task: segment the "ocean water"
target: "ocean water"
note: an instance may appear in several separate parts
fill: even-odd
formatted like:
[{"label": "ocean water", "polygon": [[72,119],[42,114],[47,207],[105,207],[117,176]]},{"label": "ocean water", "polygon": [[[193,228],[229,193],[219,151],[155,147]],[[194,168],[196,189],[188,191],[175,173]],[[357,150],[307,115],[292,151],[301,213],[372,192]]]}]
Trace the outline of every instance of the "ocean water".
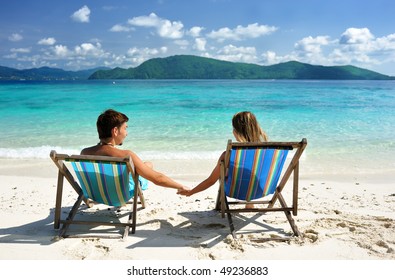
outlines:
[{"label": "ocean water", "polygon": [[335,171],[370,172],[395,170],[395,81],[357,81],[225,80],[133,80],[105,81],[48,82],[0,82],[0,158],[47,158],[51,149],[67,153],[78,153],[84,147],[96,144],[98,140],[95,123],[98,115],[109,107],[118,110],[129,116],[129,133],[123,148],[133,150],[144,159],[216,159],[225,148],[227,139],[233,139],[231,121],[233,115],[239,111],[248,110],[255,113],[262,127],[272,141],[300,141],[304,136],[308,141],[308,146],[302,160],[308,171],[314,173]]}]

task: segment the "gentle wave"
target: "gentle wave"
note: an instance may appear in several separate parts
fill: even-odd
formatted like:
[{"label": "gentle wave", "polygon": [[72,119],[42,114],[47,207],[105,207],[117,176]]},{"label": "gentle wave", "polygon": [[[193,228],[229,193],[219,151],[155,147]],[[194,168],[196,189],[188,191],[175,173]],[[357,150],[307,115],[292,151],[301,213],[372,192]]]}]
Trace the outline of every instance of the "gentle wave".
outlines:
[{"label": "gentle wave", "polygon": [[169,152],[149,151],[145,151],[147,152],[142,152],[138,154],[140,158],[147,160],[158,159],[180,160],[195,159],[218,159],[221,154],[221,151],[213,151],[209,152],[203,151],[199,151],[177,152]]},{"label": "gentle wave", "polygon": [[79,154],[79,150],[64,148],[60,147],[43,146],[39,147],[28,147],[12,149],[10,148],[0,148],[0,158],[23,159],[40,159],[49,158],[50,153],[53,149],[54,150],[58,153],[67,154]]},{"label": "gentle wave", "polygon": [[[54,150],[58,153],[71,155],[74,154],[79,154],[80,150],[75,149],[56,146],[43,146],[39,147],[28,147],[12,149],[8,148],[0,148],[0,158],[19,159],[44,159],[49,158],[50,151]],[[160,159],[178,160],[191,159],[217,159],[221,153],[221,151],[190,151],[186,152],[182,151],[181,152],[177,151],[172,152],[168,151],[165,152],[161,151],[143,151],[138,153],[139,157],[145,160]]]}]

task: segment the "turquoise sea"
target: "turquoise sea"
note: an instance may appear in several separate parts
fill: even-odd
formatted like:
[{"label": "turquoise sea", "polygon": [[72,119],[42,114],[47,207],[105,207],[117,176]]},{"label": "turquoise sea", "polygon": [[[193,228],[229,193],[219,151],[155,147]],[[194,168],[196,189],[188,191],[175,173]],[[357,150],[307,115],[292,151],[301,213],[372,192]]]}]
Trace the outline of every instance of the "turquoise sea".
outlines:
[{"label": "turquoise sea", "polygon": [[314,173],[337,171],[364,173],[395,170],[395,81],[367,81],[221,80],[128,80],[106,81],[46,82],[0,82],[0,158],[47,158],[51,149],[68,153],[79,153],[80,149],[98,143],[95,124],[97,116],[108,107],[118,110],[129,116],[129,135],[124,144],[124,148],[132,149],[144,159],[154,160],[159,159],[216,159],[225,148],[227,139],[233,139],[231,121],[233,114],[239,111],[248,110],[255,113],[261,125],[273,141],[299,141],[305,136],[309,144],[302,160],[308,171]]}]

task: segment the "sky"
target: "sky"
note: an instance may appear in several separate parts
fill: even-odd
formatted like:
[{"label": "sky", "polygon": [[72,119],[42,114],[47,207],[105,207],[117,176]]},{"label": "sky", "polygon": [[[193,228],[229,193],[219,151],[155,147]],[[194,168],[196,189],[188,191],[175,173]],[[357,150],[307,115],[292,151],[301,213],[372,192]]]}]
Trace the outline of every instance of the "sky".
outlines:
[{"label": "sky", "polygon": [[122,68],[136,67],[148,59],[183,54],[194,55],[235,62],[242,62],[263,65],[271,65],[292,60],[318,65],[353,65],[395,77],[395,1],[391,0],[193,0],[116,0],[109,1],[99,0],[13,0],[2,4],[0,11],[0,65],[20,69],[36,68],[45,66],[74,71],[99,67]]}]

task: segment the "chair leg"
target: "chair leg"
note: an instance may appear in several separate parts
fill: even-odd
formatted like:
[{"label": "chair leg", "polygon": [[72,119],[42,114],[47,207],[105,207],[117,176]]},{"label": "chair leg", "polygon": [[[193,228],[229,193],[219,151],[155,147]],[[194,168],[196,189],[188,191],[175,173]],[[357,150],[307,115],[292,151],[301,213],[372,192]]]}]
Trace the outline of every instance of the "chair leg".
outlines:
[{"label": "chair leg", "polygon": [[295,166],[293,181],[293,197],[292,202],[293,206],[293,215],[295,216],[297,215],[298,203],[298,194],[299,184],[298,186],[299,180],[299,164],[298,162]]},{"label": "chair leg", "polygon": [[231,214],[229,210],[230,210],[228,202],[225,196],[225,202],[226,208],[227,212],[226,210],[229,225],[230,229],[230,231],[234,239],[236,239],[235,229],[234,227],[233,220]]},{"label": "chair leg", "polygon": [[226,212],[231,233],[233,237],[233,238],[237,239],[236,238],[235,230],[232,217],[230,211],[229,205],[225,194],[223,190],[223,186],[221,185],[218,192],[217,197],[217,199],[215,209],[216,210],[221,212],[221,217],[224,218]]},{"label": "chair leg", "polygon": [[[298,229],[290,211],[289,210],[285,210],[284,212],[294,233],[296,237],[301,235]],[[278,193],[278,199],[281,205],[281,207],[286,208],[287,208],[286,202],[285,201],[281,193],[279,191]]]},{"label": "chair leg", "polygon": [[220,206],[221,203],[220,198],[220,193],[221,193],[219,188],[218,192],[216,202],[215,210],[219,211],[221,209]]},{"label": "chair leg", "polygon": [[60,173],[62,172],[58,172],[58,180],[57,184],[56,201],[55,205],[54,222],[54,227],[55,229],[59,229],[60,225],[61,204],[62,200],[63,186],[64,176]]},{"label": "chair leg", "polygon": [[133,200],[132,213],[131,212],[132,218],[132,234],[135,234],[136,225],[137,215],[137,210],[138,198],[140,194],[140,189],[138,181],[137,184],[135,184],[136,187],[135,188]]},{"label": "chair leg", "polygon": [[[133,223],[134,207],[134,202],[130,209],[130,212],[128,216],[128,223],[132,222],[133,224],[132,229],[132,233],[136,232],[135,231],[135,227],[134,226],[135,224]],[[128,236],[130,228],[130,226],[126,226],[124,230],[124,233],[122,238],[125,240]]]},{"label": "chair leg", "polygon": [[[66,221],[72,221],[74,218],[76,214],[78,209],[82,202],[84,197],[81,193],[78,197],[77,201],[76,201],[71,210],[69,213],[68,218],[67,216]],[[71,223],[63,223],[62,229],[60,230],[59,235],[60,237],[64,237],[68,228],[69,228],[70,224]]]},{"label": "chair leg", "polygon": [[219,195],[221,214],[222,218],[226,217],[225,216],[225,205],[226,198],[224,186],[225,182],[225,166],[223,161],[221,161],[220,164],[220,182]]}]

